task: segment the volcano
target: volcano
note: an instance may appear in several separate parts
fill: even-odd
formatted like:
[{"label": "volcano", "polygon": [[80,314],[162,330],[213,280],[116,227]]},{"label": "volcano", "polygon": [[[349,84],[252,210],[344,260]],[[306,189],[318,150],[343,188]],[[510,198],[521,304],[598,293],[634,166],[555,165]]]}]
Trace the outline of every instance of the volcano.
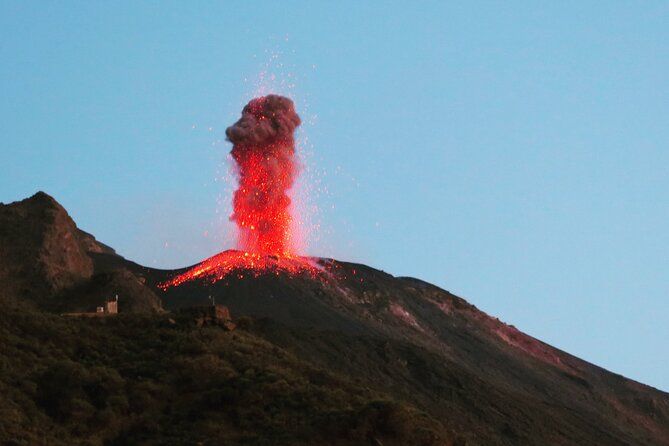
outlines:
[{"label": "volcano", "polygon": [[[5,310],[0,316],[2,344],[0,351],[0,441],[28,444],[46,437],[48,444],[191,444],[550,445],[669,445],[669,394],[608,371],[537,340],[487,314],[445,290],[415,278],[393,276],[368,266],[322,258],[296,259],[314,268],[246,268],[237,261],[235,272],[214,281],[194,276],[176,286],[160,286],[195,267],[172,271],[144,267],[126,259],[78,228],[63,208],[47,194],[40,193],[28,199],[0,207],[0,283]],[[238,328],[231,332],[217,326],[199,327],[182,322],[185,309],[210,306],[212,302],[228,307]],[[119,294],[119,316],[81,320],[60,315],[65,312],[88,311],[109,294]],[[277,257],[259,254],[255,261],[276,266]],[[218,256],[237,258],[242,254],[231,250]]]}]

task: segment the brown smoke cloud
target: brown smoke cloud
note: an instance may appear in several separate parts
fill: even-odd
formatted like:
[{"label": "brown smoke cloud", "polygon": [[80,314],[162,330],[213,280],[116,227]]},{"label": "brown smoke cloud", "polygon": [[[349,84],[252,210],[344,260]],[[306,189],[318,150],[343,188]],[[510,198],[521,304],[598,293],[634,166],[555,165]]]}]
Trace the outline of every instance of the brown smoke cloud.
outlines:
[{"label": "brown smoke cloud", "polygon": [[294,130],[302,123],[295,109],[292,99],[277,95],[270,95],[254,99],[247,104],[242,111],[242,117],[234,124],[226,129],[227,139],[235,145],[252,146],[263,146],[279,141],[292,142]]}]

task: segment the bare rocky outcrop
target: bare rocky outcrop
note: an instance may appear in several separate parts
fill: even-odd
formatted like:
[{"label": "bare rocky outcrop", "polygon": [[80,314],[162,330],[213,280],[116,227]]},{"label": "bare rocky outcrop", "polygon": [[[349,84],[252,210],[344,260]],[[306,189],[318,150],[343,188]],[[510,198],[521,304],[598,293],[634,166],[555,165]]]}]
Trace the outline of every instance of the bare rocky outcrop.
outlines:
[{"label": "bare rocky outcrop", "polygon": [[235,330],[236,325],[233,321],[228,307],[220,304],[214,304],[212,305],[198,305],[179,309],[174,313],[177,320],[191,324],[195,324],[197,327],[212,326],[217,326],[225,330],[230,331]]},{"label": "bare rocky outcrop", "polygon": [[0,206],[0,285],[6,293],[20,297],[25,296],[45,298],[91,278],[94,269],[92,261],[79,237],[79,232],[74,222],[65,209],[46,193],[39,192],[31,197],[22,201]]},{"label": "bare rocky outcrop", "polygon": [[91,311],[117,294],[120,299],[119,308],[120,312],[152,312],[161,310],[161,301],[151,288],[145,286],[143,278],[123,267],[118,267],[103,271],[97,271],[94,256],[98,255],[121,259],[113,249],[97,241],[94,236],[78,228],[67,212],[55,199],[42,191],[29,198],[9,204],[0,204],[0,293],[6,296],[35,302],[46,309],[60,312]]}]

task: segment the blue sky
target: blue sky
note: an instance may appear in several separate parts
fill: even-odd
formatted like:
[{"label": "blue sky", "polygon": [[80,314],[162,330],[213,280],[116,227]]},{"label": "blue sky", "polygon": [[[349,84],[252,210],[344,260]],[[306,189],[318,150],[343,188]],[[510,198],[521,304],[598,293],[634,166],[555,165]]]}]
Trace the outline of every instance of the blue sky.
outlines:
[{"label": "blue sky", "polygon": [[223,130],[237,118],[244,103],[258,91],[275,91],[293,96],[304,121],[300,137],[309,201],[321,210],[311,221],[322,226],[307,252],[367,263],[395,274],[421,277],[460,295],[487,312],[551,344],[619,373],[669,391],[669,70],[669,5],[661,2],[417,2],[410,8],[403,2],[265,2],[64,2],[0,2],[0,202],[11,202],[43,189],[61,201],[80,226],[131,259],[157,268],[189,265],[228,246],[231,232],[226,219],[231,185]]}]

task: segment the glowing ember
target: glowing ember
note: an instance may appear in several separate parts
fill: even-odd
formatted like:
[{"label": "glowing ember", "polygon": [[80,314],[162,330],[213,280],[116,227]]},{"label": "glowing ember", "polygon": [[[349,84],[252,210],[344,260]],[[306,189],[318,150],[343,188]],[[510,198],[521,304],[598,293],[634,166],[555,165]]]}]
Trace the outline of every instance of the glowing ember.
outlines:
[{"label": "glowing ember", "polygon": [[298,171],[293,132],[301,124],[291,99],[275,95],[269,95],[254,99],[243,109],[241,119],[226,130],[227,138],[234,144],[231,154],[236,163],[238,170],[239,186],[234,195],[233,202],[234,213],[231,218],[237,223],[239,232],[239,248],[245,251],[261,254],[284,255],[291,255],[291,226],[290,199],[287,193],[292,186]]},{"label": "glowing ember", "polygon": [[214,282],[222,279],[232,273],[257,275],[261,272],[269,272],[296,274],[305,272],[314,275],[321,270],[315,263],[294,254],[294,238],[291,232],[297,226],[292,224],[291,201],[288,192],[292,186],[299,171],[295,151],[294,132],[301,122],[290,99],[275,94],[252,99],[243,109],[241,118],[226,130],[227,139],[233,144],[231,154],[236,164],[238,187],[234,194],[232,220],[236,223],[238,230],[238,251],[226,251],[208,259],[184,273],[161,285],[162,289],[179,285],[189,280],[205,278]]},{"label": "glowing ember", "polygon": [[159,286],[164,289],[180,285],[185,282],[197,279],[207,280],[213,283],[232,275],[241,278],[248,276],[254,277],[262,273],[270,272],[278,275],[282,273],[291,275],[306,274],[315,277],[325,270],[315,262],[307,258],[299,257],[266,255],[232,250],[220,253],[204,261],[182,274]]}]

